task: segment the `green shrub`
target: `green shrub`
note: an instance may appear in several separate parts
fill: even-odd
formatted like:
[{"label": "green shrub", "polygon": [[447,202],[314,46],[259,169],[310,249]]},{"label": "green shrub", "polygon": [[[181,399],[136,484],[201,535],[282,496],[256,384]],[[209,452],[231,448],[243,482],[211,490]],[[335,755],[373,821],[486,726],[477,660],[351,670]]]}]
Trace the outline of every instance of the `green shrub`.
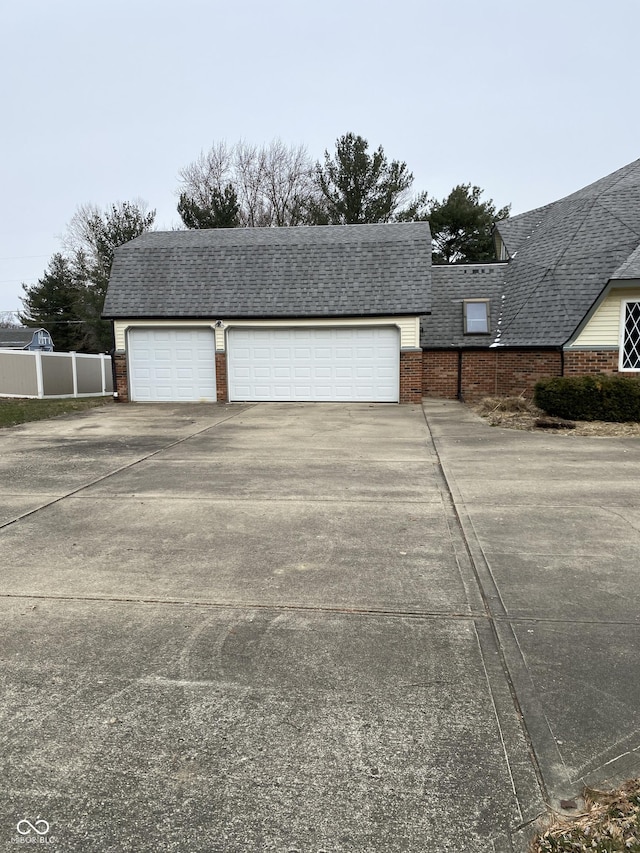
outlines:
[{"label": "green shrub", "polygon": [[573,377],[559,377],[540,380],[536,385],[534,391],[534,403],[550,415],[566,419],[591,421],[596,420],[619,422],[640,421],[640,379],[633,377],[627,377],[614,374],[599,374]]}]

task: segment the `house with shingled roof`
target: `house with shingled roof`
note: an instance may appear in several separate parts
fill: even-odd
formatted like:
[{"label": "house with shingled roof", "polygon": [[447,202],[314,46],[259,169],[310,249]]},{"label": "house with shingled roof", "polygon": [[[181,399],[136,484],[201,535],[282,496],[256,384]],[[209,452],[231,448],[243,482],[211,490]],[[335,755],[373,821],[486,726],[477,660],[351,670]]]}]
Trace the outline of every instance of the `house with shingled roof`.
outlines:
[{"label": "house with shingled roof", "polygon": [[50,333],[43,328],[11,327],[9,328],[0,328],[0,349],[24,350],[52,352],[54,348],[53,342]]},{"label": "house with shingled roof", "polygon": [[494,234],[499,262],[432,266],[429,223],[149,232],[116,250],[103,316],[113,320],[117,387],[120,400],[257,400],[416,402],[424,395],[472,400],[489,395],[528,394],[541,377],[604,372],[640,373],[640,159],[564,199],[497,223]]}]

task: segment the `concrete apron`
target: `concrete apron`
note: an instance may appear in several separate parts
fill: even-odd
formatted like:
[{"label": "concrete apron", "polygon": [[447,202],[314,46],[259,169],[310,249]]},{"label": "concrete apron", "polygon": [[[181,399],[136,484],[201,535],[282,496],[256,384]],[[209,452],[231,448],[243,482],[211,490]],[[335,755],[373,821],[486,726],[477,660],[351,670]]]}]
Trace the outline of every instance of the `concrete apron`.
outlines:
[{"label": "concrete apron", "polygon": [[[526,470],[539,470],[539,443],[483,426],[456,404],[426,404],[442,468],[420,406],[343,405],[121,406],[7,430],[0,435],[0,530],[2,665],[6,688],[0,702],[5,742],[0,789],[0,844],[13,843],[19,821],[45,819],[61,850],[344,851],[523,850],[544,804],[576,793],[582,777],[604,778],[616,741],[624,743],[638,727],[638,680],[620,678],[638,638],[632,615],[634,587],[618,594],[614,570],[607,573],[609,622],[573,620],[567,625],[562,590],[583,608],[589,596],[579,577],[597,578],[603,553],[585,555],[576,540],[571,554],[545,553],[543,570],[536,548],[551,516]],[[521,493],[511,480],[505,507],[482,485],[509,473],[530,447]],[[593,657],[609,661],[601,669],[609,717],[594,700]],[[575,515],[563,545],[590,526]],[[609,644],[608,655],[588,646],[595,635]],[[614,632],[611,620],[623,617],[625,642]],[[580,456],[564,461],[577,477]],[[620,445],[608,441],[610,465]]]},{"label": "concrete apron", "polygon": [[640,585],[638,581],[638,554],[640,550],[640,442],[633,438],[593,438],[562,434],[529,433],[489,428],[459,403],[424,401],[429,425],[494,632],[498,640],[504,668],[523,721],[546,799],[557,810],[562,799],[573,799],[585,785],[608,788],[640,774],[640,681],[637,664],[640,647]]}]

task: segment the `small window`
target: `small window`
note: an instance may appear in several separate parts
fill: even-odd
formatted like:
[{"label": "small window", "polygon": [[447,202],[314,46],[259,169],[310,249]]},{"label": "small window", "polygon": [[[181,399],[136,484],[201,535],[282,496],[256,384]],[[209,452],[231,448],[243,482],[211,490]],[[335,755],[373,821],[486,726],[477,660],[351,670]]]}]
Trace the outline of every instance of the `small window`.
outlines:
[{"label": "small window", "polygon": [[640,302],[627,301],[623,303],[622,332],[622,336],[620,354],[619,370],[640,370]]},{"label": "small window", "polygon": [[488,334],[490,330],[489,315],[489,300],[464,300],[463,304],[464,320],[464,334]]}]

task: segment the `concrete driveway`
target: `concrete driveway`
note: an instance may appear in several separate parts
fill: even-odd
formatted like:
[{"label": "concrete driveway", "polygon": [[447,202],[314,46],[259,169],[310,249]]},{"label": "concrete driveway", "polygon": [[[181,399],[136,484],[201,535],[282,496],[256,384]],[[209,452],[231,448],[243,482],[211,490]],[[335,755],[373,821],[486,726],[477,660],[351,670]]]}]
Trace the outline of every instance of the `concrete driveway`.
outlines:
[{"label": "concrete driveway", "polygon": [[456,403],[429,401],[424,406],[306,405],[112,406],[67,419],[31,424],[0,432],[1,697],[0,850],[37,836],[65,851],[259,851],[315,853],[525,850],[535,817],[578,793],[583,781],[605,783],[640,773],[639,588],[636,559],[640,542],[640,445],[637,440],[568,438],[491,430]]}]

